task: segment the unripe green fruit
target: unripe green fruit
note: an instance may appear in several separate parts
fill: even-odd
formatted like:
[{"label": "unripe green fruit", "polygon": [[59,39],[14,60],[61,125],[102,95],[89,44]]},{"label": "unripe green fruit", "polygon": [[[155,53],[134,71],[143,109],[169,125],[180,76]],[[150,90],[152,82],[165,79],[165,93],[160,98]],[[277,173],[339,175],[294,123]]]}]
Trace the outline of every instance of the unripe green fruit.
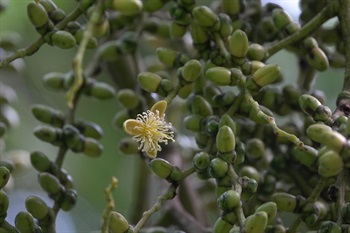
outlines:
[{"label": "unripe green fruit", "polygon": [[52,163],[46,155],[41,152],[37,151],[30,153],[31,164],[37,171],[41,172],[48,171],[50,168]]},{"label": "unripe green fruit", "polygon": [[307,61],[311,67],[319,71],[323,71],[327,70],[329,66],[329,62],[327,57],[325,53],[318,47],[314,47],[307,53],[306,58]]},{"label": "unripe green fruit", "polygon": [[209,172],[211,176],[211,177],[215,178],[219,178],[224,176],[227,173],[228,169],[228,163],[223,160],[219,158],[216,158],[211,161],[208,170],[209,168]]},{"label": "unripe green fruit", "polygon": [[6,193],[2,190],[0,190],[0,216],[4,216],[6,213],[8,209],[9,205],[9,199]]},{"label": "unripe green fruit", "polygon": [[55,195],[59,194],[63,191],[63,187],[60,183],[60,182],[56,177],[51,174],[46,172],[41,172],[43,173],[39,173],[38,180],[39,178],[39,183],[43,190],[49,194],[47,195]]},{"label": "unripe green fruit", "polygon": [[256,43],[253,43],[249,45],[247,53],[247,58],[251,60],[262,61],[263,61],[265,57],[267,52],[266,52],[265,48],[261,45]]},{"label": "unripe green fruit", "polygon": [[344,163],[343,165],[343,160],[340,156],[339,154],[334,151],[328,151],[319,157],[318,161],[318,173],[323,177],[331,177],[336,175],[340,173],[343,169]]},{"label": "unripe green fruit", "polygon": [[183,66],[182,73],[181,71],[182,76],[185,80],[189,82],[193,82],[198,78],[199,78],[201,71],[201,63],[197,60],[190,60]]},{"label": "unripe green fruit", "polygon": [[319,143],[323,141],[322,139],[323,137],[323,133],[332,131],[331,127],[328,126],[323,124],[313,124],[308,127],[306,131],[307,135],[314,141],[319,142]]},{"label": "unripe green fruit", "polygon": [[258,212],[263,211],[267,214],[268,218],[268,221],[266,222],[270,223],[274,220],[277,214],[277,206],[275,202],[266,202],[258,207],[255,212]]},{"label": "unripe green fruit", "polygon": [[272,16],[275,26],[280,30],[287,26],[289,24],[293,22],[292,18],[287,12],[282,9],[278,8],[277,8],[272,11]]},{"label": "unripe green fruit", "polygon": [[266,212],[262,211],[258,211],[260,212],[256,212],[252,215],[248,217],[245,221],[244,228],[244,232],[247,233],[261,233],[265,232],[265,229],[267,225],[268,220],[268,216]]},{"label": "unripe green fruit", "polygon": [[30,195],[25,201],[25,205],[27,210],[34,218],[38,220],[42,220],[47,217],[47,216],[49,213],[49,208],[44,201],[40,198],[36,196]]},{"label": "unripe green fruit", "polygon": [[232,225],[228,222],[224,220],[220,217],[219,217],[215,223],[213,229],[213,233],[229,233],[233,226],[234,225]]},{"label": "unripe green fruit", "polygon": [[77,201],[78,196],[76,191],[73,189],[67,189],[64,194],[63,196],[63,200],[60,207],[64,211],[68,211],[72,209],[75,205]]},{"label": "unripe green fruit", "polygon": [[107,4],[107,8],[117,11],[124,15],[129,16],[133,16],[139,14],[142,10],[143,6],[142,1],[138,0],[109,0],[111,1],[107,1],[106,6]]},{"label": "unripe green fruit", "polygon": [[50,124],[56,127],[61,127],[63,126],[65,117],[63,113],[53,108],[43,105],[42,105],[37,104],[32,107],[32,112],[35,118],[40,121],[46,123]]},{"label": "unripe green fruit", "polygon": [[37,28],[40,28],[44,26],[48,23],[49,19],[48,15],[44,7],[41,5],[35,2],[29,2],[27,6],[27,11],[28,17],[33,25]]},{"label": "unripe green fruit", "polygon": [[197,6],[192,10],[192,14],[196,22],[200,25],[207,28],[211,28],[215,30],[218,30],[219,28],[219,21],[218,17],[209,7],[205,6]]},{"label": "unripe green fruit", "polygon": [[129,225],[127,221],[120,213],[113,211],[110,214],[109,218],[109,222],[108,227],[109,232],[114,233],[125,233],[129,229]]},{"label": "unripe green fruit", "polygon": [[211,160],[210,159],[210,155],[208,153],[204,152],[200,152],[196,154],[193,159],[193,163],[197,171],[203,171],[208,168],[209,165]]},{"label": "unripe green fruit", "polygon": [[63,49],[69,49],[75,46],[76,45],[76,41],[73,35],[67,31],[59,30],[52,34],[51,38],[52,40],[52,44],[57,47]]},{"label": "unripe green fruit", "polygon": [[162,79],[161,77],[154,73],[146,72],[140,72],[138,76],[138,82],[143,89],[151,93],[152,93],[156,92],[159,87],[160,83]]},{"label": "unripe green fruit", "polygon": [[290,194],[286,193],[274,193],[271,198],[272,201],[275,202],[279,211],[292,212],[296,209],[297,203],[296,197]]},{"label": "unripe green fruit", "polygon": [[8,169],[4,166],[0,166],[0,189],[4,188],[8,182],[8,181],[10,177],[10,173],[9,169]]},{"label": "unripe green fruit", "polygon": [[92,138],[88,138],[87,136],[84,141],[84,146],[83,153],[88,156],[91,157],[97,157],[101,155],[103,151],[103,146],[96,140]]},{"label": "unripe green fruit", "polygon": [[231,190],[229,190],[222,194],[217,200],[219,208],[223,210],[225,212],[230,212],[234,210],[236,208],[241,205],[240,195],[235,191]]},{"label": "unripe green fruit", "polygon": [[20,233],[28,233],[35,232],[35,225],[33,217],[31,214],[25,211],[21,211],[16,215],[15,220],[15,225],[17,229]]},{"label": "unripe green fruit", "polygon": [[249,43],[248,38],[245,32],[239,29],[233,32],[229,40],[229,50],[232,56],[233,56],[236,58],[244,58],[246,55],[248,51],[248,49]]},{"label": "unripe green fruit", "polygon": [[220,127],[216,137],[216,146],[219,152],[224,153],[233,151],[235,148],[236,143],[235,138],[235,136],[232,130],[229,126],[223,125],[225,126]]},{"label": "unripe green fruit", "polygon": [[149,164],[151,169],[156,175],[162,179],[167,179],[170,175],[174,168],[173,167],[169,162],[163,159],[158,158],[154,158],[156,159],[151,160]]},{"label": "unripe green fruit", "polygon": [[213,111],[211,107],[210,103],[201,96],[200,95],[196,95],[193,99],[192,104],[192,113],[198,115],[205,116],[203,117],[210,116],[213,114]]}]

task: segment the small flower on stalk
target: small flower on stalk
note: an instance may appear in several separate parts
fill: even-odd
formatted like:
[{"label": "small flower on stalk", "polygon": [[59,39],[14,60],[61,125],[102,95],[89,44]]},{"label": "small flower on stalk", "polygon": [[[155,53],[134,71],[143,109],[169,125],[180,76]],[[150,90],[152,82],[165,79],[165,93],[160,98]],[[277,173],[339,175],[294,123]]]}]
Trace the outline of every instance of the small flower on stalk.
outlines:
[{"label": "small flower on stalk", "polygon": [[133,139],[140,143],[138,149],[146,153],[149,158],[155,158],[157,155],[157,151],[161,151],[161,147],[158,143],[163,143],[167,144],[169,140],[170,141],[175,141],[173,133],[171,130],[171,123],[166,122],[164,118],[165,114],[164,113],[166,109],[167,105],[166,101],[162,100],[154,104],[151,109],[138,115],[136,119],[129,119],[124,122],[123,126],[125,131],[129,134],[133,136]]}]

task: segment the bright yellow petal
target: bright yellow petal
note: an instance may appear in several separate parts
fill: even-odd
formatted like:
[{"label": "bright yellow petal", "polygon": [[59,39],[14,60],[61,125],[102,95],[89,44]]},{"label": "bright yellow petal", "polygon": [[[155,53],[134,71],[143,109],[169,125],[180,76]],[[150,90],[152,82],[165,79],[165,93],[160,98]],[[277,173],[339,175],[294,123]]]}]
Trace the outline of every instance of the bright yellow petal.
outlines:
[{"label": "bright yellow petal", "polygon": [[123,127],[126,133],[130,134],[130,135],[134,136],[138,134],[140,134],[141,131],[135,127],[142,127],[143,125],[143,123],[139,121],[133,119],[129,119],[127,120],[123,123]]},{"label": "bright yellow petal", "polygon": [[163,100],[156,102],[152,107],[150,111],[156,114],[156,110],[157,111],[159,112],[159,116],[160,118],[164,117],[164,114],[166,110],[167,106],[167,101]]},{"label": "bright yellow petal", "polygon": [[146,151],[147,156],[152,159],[156,158],[157,156],[157,150],[152,150],[150,151]]}]

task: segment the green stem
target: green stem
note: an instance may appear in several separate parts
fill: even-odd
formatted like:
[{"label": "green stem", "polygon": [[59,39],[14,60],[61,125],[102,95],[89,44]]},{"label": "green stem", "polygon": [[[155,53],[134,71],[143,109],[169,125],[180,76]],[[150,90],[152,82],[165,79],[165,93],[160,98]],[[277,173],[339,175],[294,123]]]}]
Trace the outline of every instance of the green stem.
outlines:
[{"label": "green stem", "polygon": [[256,113],[258,117],[264,119],[272,128],[274,132],[277,137],[285,138],[300,148],[304,148],[304,144],[298,137],[293,134],[288,133],[280,129],[277,125],[275,121],[275,118],[264,113],[260,108],[258,102],[255,101],[250,93],[248,89],[245,89],[245,99]]},{"label": "green stem", "polygon": [[231,55],[227,50],[225,46],[224,42],[221,37],[219,33],[215,33],[214,35],[215,39],[215,43],[218,47],[222,56],[223,56],[228,63],[229,65],[231,60]]},{"label": "green stem", "polygon": [[174,90],[169,93],[168,94],[165,99],[166,100],[168,104],[170,104],[174,98],[175,98],[179,91],[182,87],[182,85],[178,84],[175,88]]},{"label": "green stem", "polygon": [[346,187],[350,179],[350,170],[348,169],[344,169],[338,176],[335,185],[338,189],[338,195],[335,197],[337,198],[336,203],[336,209],[335,207],[337,214],[337,222],[338,224],[342,224],[342,218],[339,212],[340,212],[340,209],[344,206],[346,202],[345,199]]},{"label": "green stem", "polygon": [[139,221],[134,228],[134,232],[137,233],[139,232],[142,227],[146,222],[152,215],[153,214],[160,210],[160,209],[166,201],[172,199],[176,194],[176,189],[173,184],[168,188],[167,192],[159,196],[156,203],[147,211],[144,212],[142,217]]},{"label": "green stem", "polygon": [[103,223],[101,228],[101,232],[104,233],[108,233],[109,216],[115,207],[115,205],[112,192],[118,187],[118,179],[114,177],[112,177],[112,180],[110,184],[106,189],[105,192],[105,196],[107,201],[107,205],[104,211],[103,216]]},{"label": "green stem", "polygon": [[350,23],[349,25],[350,19],[350,1],[348,0],[338,0],[340,6],[339,11],[338,17],[339,19],[342,32],[342,40],[344,43],[345,61],[345,72],[343,86],[343,90],[350,90]]},{"label": "green stem", "polygon": [[338,10],[339,6],[339,2],[334,0],[329,3],[326,7],[311,20],[295,33],[272,45],[268,48],[267,49],[267,55],[266,59],[267,59],[282,49],[303,39],[310,35],[324,23],[329,19],[335,16]]},{"label": "green stem", "polygon": [[[19,58],[21,58],[32,55],[39,50],[41,46],[45,43],[44,37],[40,37],[32,44],[26,48],[17,50],[15,53],[3,59],[0,59],[0,68],[7,66],[9,64],[15,60]],[[74,20],[79,17],[82,13],[82,12],[79,7],[77,7],[60,22],[56,25],[55,25],[57,29],[63,29],[69,22]]]},{"label": "green stem", "polygon": [[[307,199],[306,202],[308,202],[312,203],[316,201],[319,197],[319,196],[323,190],[326,184],[327,179],[323,177],[321,178],[320,178],[317,184],[310,195]],[[298,217],[298,218],[294,223],[292,227],[288,230],[288,233],[297,233],[300,226],[302,222],[302,221],[301,217]]]},{"label": "green stem", "polygon": [[182,177],[180,181],[180,182],[187,178],[188,176],[192,174],[196,171],[194,166],[191,167],[187,169],[182,172]]}]

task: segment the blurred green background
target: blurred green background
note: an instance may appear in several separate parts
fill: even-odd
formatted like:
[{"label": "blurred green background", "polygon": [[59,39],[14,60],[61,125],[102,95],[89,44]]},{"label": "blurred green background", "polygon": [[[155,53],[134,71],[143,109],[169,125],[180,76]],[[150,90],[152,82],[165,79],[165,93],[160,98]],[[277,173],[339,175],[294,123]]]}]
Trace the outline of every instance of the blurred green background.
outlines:
[{"label": "blurred green background", "polygon": [[[118,149],[118,142],[125,134],[119,129],[115,128],[112,124],[112,119],[114,115],[120,108],[116,100],[100,101],[91,98],[83,97],[79,103],[77,118],[96,122],[104,129],[104,136],[101,141],[104,146],[104,154],[99,158],[92,159],[80,154],[68,154],[63,166],[73,177],[79,197],[77,206],[70,213],[59,213],[58,232],[88,232],[100,229],[101,217],[105,204],[104,189],[110,182],[111,176],[116,176],[119,180],[120,184],[114,195],[116,202],[116,210],[128,217],[128,210],[133,204],[133,180],[139,160],[137,157],[121,155]],[[51,91],[44,88],[42,78],[46,73],[54,71],[61,72],[68,72],[71,68],[71,62],[77,49],[61,50],[45,45],[33,56],[24,58],[25,67],[19,74],[5,70],[0,70],[0,81],[14,88],[18,96],[18,101],[13,105],[19,113],[21,121],[19,126],[11,130],[6,136],[6,151],[18,149],[30,151],[38,150],[47,154],[50,158],[54,159],[57,152],[57,148],[41,142],[33,136],[32,131],[40,123],[34,119],[31,113],[31,106],[36,103],[45,104],[65,111],[64,93]],[[10,0],[8,4],[6,11],[0,15],[0,37],[11,30],[19,33],[21,40],[18,48],[27,46],[36,40],[38,36],[26,16],[26,6],[29,1],[19,0]],[[15,189],[9,192],[11,199],[9,216],[12,220],[17,212],[25,209],[24,201],[27,196],[34,193],[44,198],[46,194],[42,192],[36,181],[38,175],[32,168],[28,173],[16,176]],[[335,110],[335,101],[337,94],[341,89],[342,84],[343,70],[330,69],[326,72],[317,74],[316,87],[326,92],[328,106]],[[287,52],[280,52],[268,61],[272,63],[276,63],[281,66],[287,82],[291,83],[295,82],[297,74],[297,60],[295,56]],[[55,1],[58,6],[67,12],[71,11],[77,3],[73,0]],[[107,75],[102,75],[97,78],[114,85]],[[90,51],[85,59],[86,62],[93,52]]]}]

